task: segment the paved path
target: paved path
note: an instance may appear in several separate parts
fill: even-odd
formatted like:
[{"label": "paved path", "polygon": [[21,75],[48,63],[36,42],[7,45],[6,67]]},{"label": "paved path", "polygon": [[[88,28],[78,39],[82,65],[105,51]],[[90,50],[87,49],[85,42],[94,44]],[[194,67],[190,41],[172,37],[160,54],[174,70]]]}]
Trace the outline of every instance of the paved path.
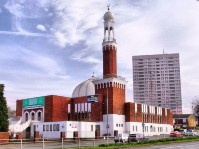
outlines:
[{"label": "paved path", "polygon": [[[50,142],[44,141],[44,145],[42,142],[38,143],[28,142],[30,143],[23,143],[22,146],[20,142],[16,142],[5,145],[0,145],[0,149],[49,149],[62,148],[62,143],[61,141],[53,142],[52,141]],[[98,146],[100,144],[106,144],[107,142],[107,140],[101,139],[94,140],[90,139],[91,140],[78,141],[77,139],[74,143],[74,141],[67,141],[63,142],[63,147],[68,149],[77,147],[82,146],[80,147],[90,146],[90,147],[94,146]],[[113,139],[109,139],[108,142],[110,143],[114,143]]]}]

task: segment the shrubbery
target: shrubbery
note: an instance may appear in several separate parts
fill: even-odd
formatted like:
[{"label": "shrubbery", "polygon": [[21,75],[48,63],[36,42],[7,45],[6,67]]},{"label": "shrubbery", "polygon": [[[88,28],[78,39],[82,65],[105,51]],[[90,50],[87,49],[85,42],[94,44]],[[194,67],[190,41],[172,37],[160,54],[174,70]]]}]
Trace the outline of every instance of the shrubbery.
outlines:
[{"label": "shrubbery", "polygon": [[137,146],[143,144],[157,144],[168,143],[179,142],[183,142],[193,140],[199,140],[199,136],[191,136],[187,137],[180,137],[166,138],[155,140],[145,140],[140,142],[134,143],[136,142],[126,143],[119,143],[103,144],[99,145],[99,147],[103,147],[114,146]]}]

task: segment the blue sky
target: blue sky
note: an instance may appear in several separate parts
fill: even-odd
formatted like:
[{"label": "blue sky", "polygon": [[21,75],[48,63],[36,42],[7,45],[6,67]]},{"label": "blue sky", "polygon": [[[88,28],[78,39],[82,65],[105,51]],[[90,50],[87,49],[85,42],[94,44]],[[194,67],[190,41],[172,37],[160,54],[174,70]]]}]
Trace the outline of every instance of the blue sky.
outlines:
[{"label": "blue sky", "polygon": [[58,95],[70,97],[74,89],[78,84],[91,77],[94,71],[96,76],[102,77],[102,47],[101,47],[103,36],[103,16],[107,9],[107,4],[111,3],[111,10],[115,16],[115,35],[118,45],[117,57],[118,63],[118,75],[124,76],[128,82],[127,87],[127,100],[133,100],[132,61],[132,55],[161,54],[164,48],[166,53],[180,53],[181,78],[182,82],[182,90],[183,112],[186,113],[191,112],[191,103],[192,99],[198,96],[199,84],[199,63],[198,59],[199,53],[199,3],[195,0],[174,0],[170,1],[166,0],[117,0],[119,1],[109,0],[104,1],[98,0],[75,0],[71,1],[67,0],[4,0],[0,2],[0,67],[0,82],[5,84],[5,95],[9,107],[15,108],[15,100],[20,99],[49,95]]}]

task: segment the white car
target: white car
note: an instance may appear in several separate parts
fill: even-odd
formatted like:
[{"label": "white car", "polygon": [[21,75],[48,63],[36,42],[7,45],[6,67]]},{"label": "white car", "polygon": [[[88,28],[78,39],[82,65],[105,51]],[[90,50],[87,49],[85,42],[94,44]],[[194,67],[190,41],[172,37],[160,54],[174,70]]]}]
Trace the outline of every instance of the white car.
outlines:
[{"label": "white car", "polygon": [[129,134],[117,134],[119,135],[115,136],[114,141],[115,143],[120,142],[124,143],[128,141],[128,138]]},{"label": "white car", "polygon": [[185,132],[185,136],[194,136],[198,135],[198,132],[194,130],[188,130]]}]

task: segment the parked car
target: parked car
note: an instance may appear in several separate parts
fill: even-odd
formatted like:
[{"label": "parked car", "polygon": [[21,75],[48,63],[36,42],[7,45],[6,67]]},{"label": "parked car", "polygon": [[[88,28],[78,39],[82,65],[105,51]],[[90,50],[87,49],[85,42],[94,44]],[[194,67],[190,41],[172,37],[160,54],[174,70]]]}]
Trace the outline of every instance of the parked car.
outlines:
[{"label": "parked car", "polygon": [[124,143],[128,141],[128,136],[130,135],[126,134],[117,134],[119,135],[115,136],[114,141],[115,143],[120,142]]},{"label": "parked car", "polygon": [[177,131],[173,131],[170,133],[170,137],[181,137],[182,136],[181,132]]},{"label": "parked car", "polygon": [[186,131],[188,130],[186,129],[182,129],[178,131],[183,135],[185,135]]},{"label": "parked car", "polygon": [[143,134],[130,134],[128,138],[128,142],[139,142],[144,140],[148,140],[148,138],[144,137]]},{"label": "parked car", "polygon": [[185,136],[194,136],[198,135],[198,132],[194,130],[187,130],[185,134]]}]

